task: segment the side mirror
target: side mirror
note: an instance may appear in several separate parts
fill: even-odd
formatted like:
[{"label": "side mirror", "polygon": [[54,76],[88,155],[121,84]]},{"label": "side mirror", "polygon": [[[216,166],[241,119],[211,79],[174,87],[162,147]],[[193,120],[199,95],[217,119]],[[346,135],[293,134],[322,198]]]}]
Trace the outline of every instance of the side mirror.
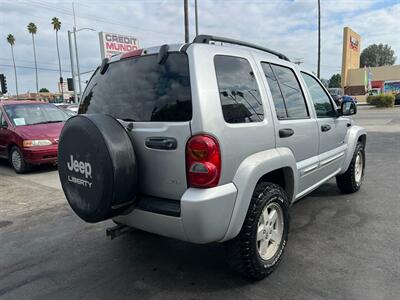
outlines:
[{"label": "side mirror", "polygon": [[342,102],[341,107],[341,115],[345,116],[352,115],[356,114],[357,112],[357,108],[355,103],[351,101],[345,101],[347,102]]}]

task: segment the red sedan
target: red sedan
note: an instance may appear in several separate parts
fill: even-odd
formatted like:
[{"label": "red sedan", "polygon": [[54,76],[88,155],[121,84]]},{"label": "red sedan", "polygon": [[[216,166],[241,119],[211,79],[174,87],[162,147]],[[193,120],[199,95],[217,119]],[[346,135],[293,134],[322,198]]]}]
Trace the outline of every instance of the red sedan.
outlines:
[{"label": "red sedan", "polygon": [[31,165],[48,164],[53,164],[57,162],[58,141],[60,133],[65,121],[68,119],[68,115],[54,105],[48,103],[33,101],[6,101],[0,103],[0,157],[8,158],[12,166],[17,173],[23,173],[28,171]]}]

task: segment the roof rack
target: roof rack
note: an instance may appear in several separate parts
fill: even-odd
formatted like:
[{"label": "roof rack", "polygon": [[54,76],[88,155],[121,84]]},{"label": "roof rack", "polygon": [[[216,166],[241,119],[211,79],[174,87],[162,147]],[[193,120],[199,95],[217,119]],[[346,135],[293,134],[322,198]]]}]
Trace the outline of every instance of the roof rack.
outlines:
[{"label": "roof rack", "polygon": [[211,41],[223,42],[224,43],[234,44],[247,47],[252,48],[266,52],[267,52],[278,57],[283,60],[290,61],[288,57],[283,54],[258,45],[246,42],[228,38],[215,36],[207,35],[199,35],[194,38],[193,43],[203,43],[207,44]]}]

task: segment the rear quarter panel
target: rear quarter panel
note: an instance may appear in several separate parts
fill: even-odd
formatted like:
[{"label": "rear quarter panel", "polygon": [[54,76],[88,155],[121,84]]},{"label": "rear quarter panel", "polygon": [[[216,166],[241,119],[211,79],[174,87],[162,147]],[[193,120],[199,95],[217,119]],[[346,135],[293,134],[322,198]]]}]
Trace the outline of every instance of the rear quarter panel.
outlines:
[{"label": "rear quarter panel", "polygon": [[[195,44],[189,47],[187,51],[189,57],[192,88],[193,118],[191,124],[192,135],[207,133],[214,136],[218,141],[220,146],[222,162],[222,172],[220,180],[220,184],[225,184],[232,181],[239,166],[246,158],[255,153],[268,149],[275,148],[275,140],[274,125],[272,121],[271,108],[267,100],[267,96],[262,84],[261,76],[254,62],[250,52],[237,48],[225,47]],[[226,123],[223,116],[216,75],[214,64],[214,57],[217,55],[237,56],[248,60],[252,68],[256,78],[264,110],[264,120],[260,122],[233,124]]]},{"label": "rear quarter panel", "polygon": [[251,198],[257,183],[263,175],[272,171],[282,168],[286,169],[285,175],[289,176],[285,180],[289,186],[290,201],[293,201],[294,197],[297,193],[298,187],[296,163],[294,156],[290,149],[286,148],[277,148],[258,152],[248,157],[243,161],[241,163],[234,177],[233,182],[238,189],[238,193],[228,230],[222,242],[233,238],[239,233],[247,213]]}]

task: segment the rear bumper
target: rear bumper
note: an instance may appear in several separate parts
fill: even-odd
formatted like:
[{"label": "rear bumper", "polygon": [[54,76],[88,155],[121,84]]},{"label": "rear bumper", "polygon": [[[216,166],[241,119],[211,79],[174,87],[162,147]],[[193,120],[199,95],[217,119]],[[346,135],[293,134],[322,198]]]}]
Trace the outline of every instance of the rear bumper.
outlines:
[{"label": "rear bumper", "polygon": [[57,162],[58,145],[49,145],[51,146],[46,146],[36,147],[26,148],[22,149],[22,151],[25,161],[31,164],[42,164],[53,163]]},{"label": "rear bumper", "polygon": [[180,216],[174,216],[152,212],[140,209],[136,209],[127,215],[114,218],[115,221],[140,229],[161,235],[200,244],[214,242],[222,240],[228,228],[231,218],[237,194],[237,189],[233,183],[229,183],[224,185],[209,189],[201,189],[189,188],[183,195],[180,202]]}]

